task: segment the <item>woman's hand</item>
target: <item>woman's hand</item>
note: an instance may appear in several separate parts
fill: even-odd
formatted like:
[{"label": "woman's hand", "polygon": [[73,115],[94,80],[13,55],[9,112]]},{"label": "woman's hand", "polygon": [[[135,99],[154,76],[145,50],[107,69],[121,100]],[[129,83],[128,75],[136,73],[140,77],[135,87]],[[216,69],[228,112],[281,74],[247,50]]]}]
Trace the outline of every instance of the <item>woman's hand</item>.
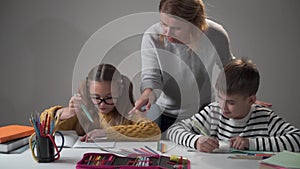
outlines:
[{"label": "woman's hand", "polygon": [[89,142],[87,141],[92,140],[96,138],[105,137],[106,135],[106,130],[104,129],[95,129],[91,131],[83,136],[80,140],[80,141]]},{"label": "woman's hand", "polygon": [[144,112],[149,110],[151,106],[151,104],[153,104],[155,100],[155,95],[152,91],[152,89],[149,88],[145,89],[140,98],[136,100],[134,108],[128,113],[131,114],[135,112],[135,113]]},{"label": "woman's hand", "polygon": [[147,113],[149,112],[146,111],[142,112],[137,110],[133,113],[129,113],[128,119],[132,121],[137,122],[142,119],[147,119]]},{"label": "woman's hand", "polygon": [[235,137],[234,137],[230,139],[231,147],[234,148],[242,150],[250,148],[249,147],[249,139],[247,138],[243,138],[239,136]]},{"label": "woman's hand", "polygon": [[200,136],[197,141],[196,144],[196,149],[203,152],[207,152],[209,153],[213,151],[215,149],[219,148],[219,143],[217,139],[211,137],[205,136]]}]

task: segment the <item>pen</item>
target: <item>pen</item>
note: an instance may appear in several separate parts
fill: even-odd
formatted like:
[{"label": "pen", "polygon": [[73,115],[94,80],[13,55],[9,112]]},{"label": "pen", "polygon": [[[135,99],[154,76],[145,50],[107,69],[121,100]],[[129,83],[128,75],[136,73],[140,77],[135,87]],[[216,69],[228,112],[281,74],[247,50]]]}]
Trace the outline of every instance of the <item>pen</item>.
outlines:
[{"label": "pen", "polygon": [[193,125],[194,126],[204,135],[207,136],[209,135],[197,124],[194,120]]}]

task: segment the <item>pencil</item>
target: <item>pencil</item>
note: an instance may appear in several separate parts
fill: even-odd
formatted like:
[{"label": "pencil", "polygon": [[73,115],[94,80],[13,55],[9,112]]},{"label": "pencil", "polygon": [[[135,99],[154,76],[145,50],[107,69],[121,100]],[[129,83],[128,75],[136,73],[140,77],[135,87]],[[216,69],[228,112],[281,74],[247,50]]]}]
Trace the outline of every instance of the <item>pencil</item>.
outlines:
[{"label": "pencil", "polygon": [[174,145],[172,146],[167,149],[166,149],[165,153],[170,151],[176,147],[176,145]]},{"label": "pencil", "polygon": [[261,160],[265,158],[265,157],[260,156],[246,155],[236,155],[234,156],[228,156],[228,158],[235,159],[242,159],[257,160]]},{"label": "pencil", "polygon": [[193,125],[194,126],[204,135],[207,136],[209,135],[198,125],[200,124],[197,124],[194,120]]},{"label": "pencil", "polygon": [[146,154],[144,152],[138,149],[134,148],[133,150],[140,154]]},{"label": "pencil", "polygon": [[151,154],[149,155],[153,154],[153,153],[143,148],[139,148],[147,154]]},{"label": "pencil", "polygon": [[81,107],[83,111],[86,115],[90,122],[91,120],[92,124],[94,122],[90,114],[84,104],[80,104]]},{"label": "pencil", "polygon": [[147,146],[144,147],[146,148],[152,152],[156,154],[158,154],[158,153],[149,147]]}]

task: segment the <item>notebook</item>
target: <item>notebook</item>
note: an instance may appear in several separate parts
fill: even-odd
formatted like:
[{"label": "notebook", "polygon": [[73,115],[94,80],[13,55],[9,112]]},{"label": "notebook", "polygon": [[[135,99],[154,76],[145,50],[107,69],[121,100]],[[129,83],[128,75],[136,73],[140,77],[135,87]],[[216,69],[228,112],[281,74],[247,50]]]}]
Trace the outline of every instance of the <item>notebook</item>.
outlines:
[{"label": "notebook", "polygon": [[272,156],[272,157],[262,160],[261,163],[268,164],[275,166],[278,166],[287,168],[300,169],[300,153],[293,152],[287,151],[282,151],[277,154]]},{"label": "notebook", "polygon": [[[64,146],[62,147],[71,148],[96,148],[100,147],[105,148],[114,148],[115,144],[115,141],[111,140],[107,140],[106,138],[98,138],[88,142],[84,142],[80,141],[81,137],[77,135],[76,131],[74,130],[67,130],[65,131],[60,131],[64,136]],[[62,140],[60,136],[55,137],[55,139],[57,146],[63,145],[62,144]]]}]

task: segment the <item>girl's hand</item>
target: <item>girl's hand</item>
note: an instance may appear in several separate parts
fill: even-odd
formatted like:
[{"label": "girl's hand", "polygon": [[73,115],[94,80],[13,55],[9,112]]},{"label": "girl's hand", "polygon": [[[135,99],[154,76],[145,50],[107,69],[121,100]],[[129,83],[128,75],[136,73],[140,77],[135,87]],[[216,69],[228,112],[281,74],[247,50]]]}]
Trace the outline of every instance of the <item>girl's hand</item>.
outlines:
[{"label": "girl's hand", "polygon": [[235,137],[234,137],[230,139],[231,147],[234,148],[242,150],[250,148],[249,147],[249,139],[240,137],[241,136],[237,136]]},{"label": "girl's hand", "polygon": [[62,108],[60,112],[59,111],[60,115],[60,120],[68,119],[76,115],[76,111],[80,108],[81,96],[79,94],[75,94],[77,95],[72,96],[69,101],[68,107]]},{"label": "girl's hand", "polygon": [[104,129],[95,129],[86,134],[81,138],[80,137],[80,141],[89,142],[87,141],[92,140],[96,138],[105,137],[106,135],[106,130]]},{"label": "girl's hand", "polygon": [[203,152],[207,152],[209,153],[213,151],[215,149],[219,148],[219,143],[217,139],[211,137],[205,136],[200,136],[197,141],[196,144],[196,149]]}]

